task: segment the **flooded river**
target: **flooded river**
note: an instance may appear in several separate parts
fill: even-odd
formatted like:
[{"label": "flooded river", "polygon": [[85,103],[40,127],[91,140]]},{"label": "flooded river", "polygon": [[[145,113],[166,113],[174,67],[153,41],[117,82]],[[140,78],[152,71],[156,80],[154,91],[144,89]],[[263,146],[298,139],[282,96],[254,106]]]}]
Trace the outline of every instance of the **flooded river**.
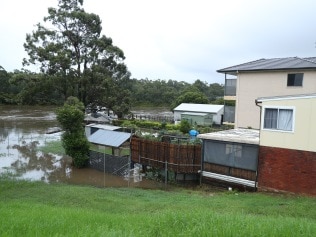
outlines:
[{"label": "flooded river", "polygon": [[47,134],[48,131],[58,126],[54,112],[56,108],[43,106],[8,106],[0,105],[0,175],[11,175],[19,179],[25,179],[35,181],[43,181],[49,183],[58,182],[76,184],[92,185],[99,187],[126,187],[135,186],[145,188],[161,188],[163,184],[155,181],[144,179],[138,182],[119,176],[113,175],[89,168],[77,169],[71,165],[71,159],[67,156],[41,152],[37,147],[44,146],[47,142],[61,139],[61,133]]}]

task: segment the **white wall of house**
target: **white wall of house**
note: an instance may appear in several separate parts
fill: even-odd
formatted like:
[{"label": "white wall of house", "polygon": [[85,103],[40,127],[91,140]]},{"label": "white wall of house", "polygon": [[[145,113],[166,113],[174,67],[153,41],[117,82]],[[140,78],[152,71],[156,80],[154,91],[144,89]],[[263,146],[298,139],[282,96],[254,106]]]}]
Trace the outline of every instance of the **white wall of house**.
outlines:
[{"label": "white wall of house", "polygon": [[174,111],[174,121],[181,121],[181,114],[185,112],[183,111]]},{"label": "white wall of house", "polygon": [[[259,97],[277,96],[301,94],[316,93],[316,71],[307,71],[297,70],[299,71],[269,72],[257,72],[239,73],[237,79],[236,111],[235,116],[235,128],[250,128],[259,129],[260,125],[260,109],[255,104],[255,100]],[[304,73],[303,82],[303,86],[299,87],[287,87],[287,77],[288,73]]]},{"label": "white wall of house", "polygon": [[213,122],[216,124],[220,125],[221,123],[222,116],[224,113],[224,107],[220,109],[217,114],[213,114]]},{"label": "white wall of house", "polygon": [[[283,148],[316,152],[316,98],[315,96],[311,98],[298,98],[292,99],[286,98],[277,100],[267,101],[262,101],[262,108],[269,107],[273,106],[274,107],[294,108],[294,124],[293,131],[277,131],[265,130],[261,125],[260,136],[260,146],[278,147]],[[263,119],[264,113],[262,113],[261,124],[263,124]]]}]

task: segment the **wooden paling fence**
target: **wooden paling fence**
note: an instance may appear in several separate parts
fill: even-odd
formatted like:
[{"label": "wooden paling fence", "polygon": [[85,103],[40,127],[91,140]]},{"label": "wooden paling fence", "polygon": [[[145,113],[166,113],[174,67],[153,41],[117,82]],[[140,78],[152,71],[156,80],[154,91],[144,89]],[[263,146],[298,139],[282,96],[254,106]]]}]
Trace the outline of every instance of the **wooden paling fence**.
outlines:
[{"label": "wooden paling fence", "polygon": [[185,145],[181,144],[175,144],[166,142],[152,141],[134,137],[131,140],[131,158],[132,162],[157,168],[166,169],[169,171],[180,173],[197,173],[201,168],[201,145],[193,145],[189,144]]}]

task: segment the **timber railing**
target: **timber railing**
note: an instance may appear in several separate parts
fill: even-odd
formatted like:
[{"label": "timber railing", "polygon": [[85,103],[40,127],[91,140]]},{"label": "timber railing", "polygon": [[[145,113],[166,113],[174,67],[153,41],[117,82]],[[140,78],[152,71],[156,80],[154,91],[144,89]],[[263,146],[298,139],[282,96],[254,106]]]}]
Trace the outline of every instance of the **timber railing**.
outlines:
[{"label": "timber railing", "polygon": [[165,142],[153,141],[135,137],[131,138],[131,158],[132,162],[157,168],[166,169],[169,171],[180,173],[197,173],[201,168],[201,145],[184,144],[176,144]]}]

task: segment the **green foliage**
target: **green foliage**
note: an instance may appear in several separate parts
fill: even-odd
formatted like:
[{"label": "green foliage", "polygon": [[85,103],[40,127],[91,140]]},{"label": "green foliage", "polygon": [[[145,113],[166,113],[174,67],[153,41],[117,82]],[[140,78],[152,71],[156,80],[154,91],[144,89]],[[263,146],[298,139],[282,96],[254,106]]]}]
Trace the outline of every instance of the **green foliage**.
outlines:
[{"label": "green foliage", "polygon": [[180,124],[175,125],[177,124],[171,124],[170,123],[166,124],[166,128],[165,126],[166,130],[180,130]]},{"label": "green foliage", "polygon": [[44,71],[44,73],[35,73],[27,71],[16,71],[13,73],[8,73],[2,68],[0,68],[0,82],[2,86],[0,89],[0,103],[21,104],[63,104],[66,99],[69,95],[79,95],[77,83],[82,79],[82,89],[80,89],[80,94],[84,100],[85,104],[92,108],[99,106],[105,106],[121,117],[129,113],[131,105],[162,106],[172,109],[176,106],[175,100],[183,98],[186,93],[193,94],[194,98],[187,101],[195,101],[196,98],[195,93],[202,94],[213,104],[223,104],[223,86],[216,83],[209,85],[198,80],[192,84],[170,80],[129,79],[129,74],[124,64],[114,64],[116,72],[108,72],[108,68],[97,64],[81,73],[81,79],[76,77],[76,72],[72,68],[66,76],[62,72],[51,73]]},{"label": "green foliage", "polygon": [[65,150],[66,154],[73,158],[73,163],[76,167],[80,168],[85,166],[88,159],[89,143],[84,133],[83,125],[84,113],[81,109],[83,104],[77,99],[73,98],[69,98],[65,103],[63,107],[59,108],[57,111],[57,120],[64,131],[62,138],[62,144]]},{"label": "green foliage", "polygon": [[158,79],[156,80],[151,80],[145,79],[139,79],[141,80],[133,79],[129,88],[130,88],[133,104],[140,105],[152,105],[156,106],[165,105],[170,105],[181,93],[185,89],[191,85],[187,83],[182,81],[181,82],[170,80],[167,81]]},{"label": "green foliage", "polygon": [[115,125],[129,128],[134,128],[134,129],[138,128],[142,128],[160,130],[179,130],[180,126],[181,125],[176,125],[172,123],[160,122],[145,120],[117,120],[119,121],[115,121]]},{"label": "green foliage", "polygon": [[[224,86],[220,84],[216,83],[212,83],[214,84],[210,84],[207,92],[206,93],[207,98],[208,96],[209,101],[213,101],[219,98],[222,98],[224,95]],[[215,102],[214,104],[216,104]]]},{"label": "green foliage", "polygon": [[[110,155],[114,154],[112,152],[112,148],[110,147],[96,145],[94,144],[90,144],[89,150],[95,151],[101,153]],[[124,148],[119,148],[120,150],[120,155],[122,156],[126,156],[130,155],[130,149]]]},{"label": "green foliage", "polygon": [[208,99],[202,92],[194,91],[189,91],[179,96],[176,100],[174,106],[175,107],[181,104],[182,103],[190,103],[203,104],[207,104],[209,103]]},{"label": "green foliage", "polygon": [[225,105],[230,106],[235,106],[236,105],[236,101],[231,101],[227,100],[226,102],[225,100]]},{"label": "green foliage", "polygon": [[89,143],[84,135],[82,130],[74,132],[64,132],[62,136],[62,143],[65,150],[66,154],[73,158],[73,163],[75,167],[80,168],[81,168],[87,165],[88,156],[89,150]]},{"label": "green foliage", "polygon": [[[129,120],[116,120],[113,124],[117,126],[121,126],[125,128],[132,129],[134,132],[137,128],[137,125],[134,124],[133,121]],[[118,121],[119,121],[121,122],[119,123],[114,123]]]},{"label": "green foliage", "polygon": [[224,105],[225,102],[223,97],[221,97],[216,99],[212,101],[211,100],[211,104]]},{"label": "green foliage", "polygon": [[54,86],[64,100],[70,96],[75,96],[86,105],[92,106],[93,108],[97,105],[104,106],[114,111],[120,118],[129,109],[130,105],[126,85],[130,75],[125,64],[122,62],[125,58],[123,51],[112,43],[112,39],[101,34],[102,29],[100,17],[93,13],[86,13],[82,6],[84,1],[76,0],[58,0],[58,8],[48,8],[48,16],[44,17],[44,23],[37,23],[36,30],[26,36],[26,40],[24,47],[29,57],[22,62],[24,66],[35,64],[40,65],[41,72],[48,76],[54,82]]},{"label": "green foliage", "polygon": [[192,127],[188,121],[186,120],[181,120],[180,125],[180,129],[179,127],[180,131],[184,134],[187,134],[191,129]]},{"label": "green foliage", "polygon": [[80,101],[79,100],[77,97],[71,96],[70,97],[69,96],[65,102],[65,105],[73,106],[74,107],[81,111],[84,111],[85,109],[85,108],[84,104]]},{"label": "green foliage", "polygon": [[62,129],[68,132],[77,132],[78,130],[82,131],[82,125],[84,118],[84,113],[75,106],[74,106],[66,104],[64,106],[58,109],[57,110],[57,120],[59,123]]},{"label": "green foliage", "polygon": [[[187,101],[193,103],[208,103],[209,101],[213,101],[218,98],[223,97],[224,93],[224,86],[217,83],[211,84],[197,80],[192,84],[181,81],[180,82],[172,80],[154,80],[142,79],[138,80],[136,79],[132,79],[129,86],[131,93],[132,100],[134,105],[151,105],[158,106],[167,105],[171,109],[175,107],[183,101]],[[184,98],[184,94],[188,93],[189,91],[188,97],[193,94],[192,98]],[[179,101],[175,103],[176,100],[180,100]]]},{"label": "green foliage", "polygon": [[6,71],[1,65],[0,67],[0,104],[10,104],[15,103],[15,97],[17,93],[16,94],[15,88],[16,90],[15,86],[10,83],[10,81],[11,75],[8,73]]},{"label": "green foliage", "polygon": [[159,129],[161,128],[161,124],[162,123],[153,121],[145,120],[134,120],[133,123],[137,126],[141,128]]},{"label": "green foliage", "polygon": [[210,187],[183,190],[170,186],[168,191],[132,188],[101,188],[73,185],[34,183],[22,181],[12,181],[1,179],[0,186],[0,236],[7,236],[159,236],[310,236],[314,236],[316,231],[316,223],[315,198],[298,196],[272,195],[261,193],[241,193],[215,190]]}]

